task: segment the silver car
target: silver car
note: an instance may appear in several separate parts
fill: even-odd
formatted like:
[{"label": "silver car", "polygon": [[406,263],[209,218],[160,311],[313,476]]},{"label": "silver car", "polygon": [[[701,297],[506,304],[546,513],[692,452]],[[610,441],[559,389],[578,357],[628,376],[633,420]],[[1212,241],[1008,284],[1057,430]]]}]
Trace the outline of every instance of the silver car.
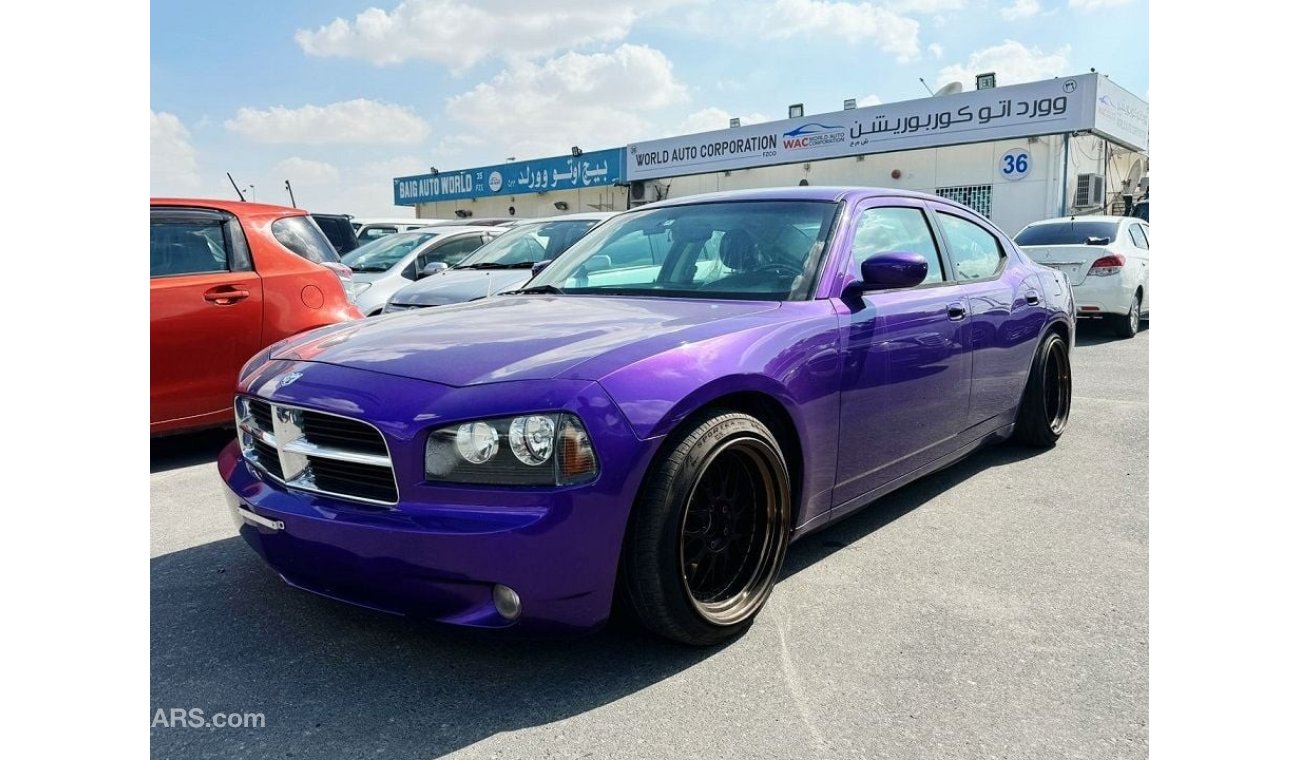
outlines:
[{"label": "silver car", "polygon": [[523,220],[496,239],[458,264],[400,289],[391,296],[384,313],[470,301],[520,287],[532,278],[535,265],[553,260],[599,223],[612,216],[614,212],[587,212],[533,220]]},{"label": "silver car", "polygon": [[459,263],[484,244],[504,232],[504,228],[475,226],[441,226],[383,236],[354,250],[342,257],[342,262],[352,269],[353,277],[350,292],[361,312],[368,317],[381,313],[387,300],[400,289],[420,279]]}]

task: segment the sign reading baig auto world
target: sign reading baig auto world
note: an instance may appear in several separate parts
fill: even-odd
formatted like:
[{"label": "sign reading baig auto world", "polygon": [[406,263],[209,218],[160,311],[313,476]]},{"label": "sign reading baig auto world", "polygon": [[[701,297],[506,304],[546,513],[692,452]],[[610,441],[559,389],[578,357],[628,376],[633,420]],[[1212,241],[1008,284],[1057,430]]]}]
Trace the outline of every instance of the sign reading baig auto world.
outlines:
[{"label": "sign reading baig auto world", "polygon": [[627,176],[629,181],[773,165],[863,154],[889,152],[1087,130],[1096,122],[1098,74],[1091,74],[862,108],[633,144],[627,148]]},{"label": "sign reading baig auto world", "polygon": [[492,196],[497,194],[534,193],[548,191],[613,185],[623,182],[624,149],[620,148],[583,153],[577,156],[564,156],[516,162],[456,171],[394,178],[394,205],[406,205]]}]

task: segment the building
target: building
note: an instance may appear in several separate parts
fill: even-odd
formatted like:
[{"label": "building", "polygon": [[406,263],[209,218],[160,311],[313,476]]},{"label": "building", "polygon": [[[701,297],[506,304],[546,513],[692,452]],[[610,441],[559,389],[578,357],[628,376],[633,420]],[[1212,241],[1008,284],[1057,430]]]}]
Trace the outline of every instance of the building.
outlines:
[{"label": "building", "polygon": [[[624,209],[662,199],[722,190],[789,185],[870,185],[931,192],[965,203],[1012,233],[1028,222],[1069,213],[1120,212],[1148,191],[1148,104],[1101,75],[1088,74],[860,108],[630,144],[625,148],[501,165],[458,172],[460,180],[429,185],[444,174],[395,179],[395,203],[415,206],[420,217],[509,215],[538,216],[574,211]],[[580,160],[597,158],[603,172],[592,181]],[[413,192],[422,187],[440,192]]]}]

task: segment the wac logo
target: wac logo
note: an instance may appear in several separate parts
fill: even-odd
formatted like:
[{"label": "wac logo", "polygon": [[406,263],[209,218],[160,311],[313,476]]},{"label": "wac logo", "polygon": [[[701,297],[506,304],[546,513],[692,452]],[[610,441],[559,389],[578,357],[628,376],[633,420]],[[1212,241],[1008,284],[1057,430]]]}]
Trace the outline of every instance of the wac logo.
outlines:
[{"label": "wac logo", "polygon": [[786,150],[798,150],[845,142],[846,138],[845,128],[841,126],[834,126],[817,123],[807,123],[783,134],[783,145]]}]

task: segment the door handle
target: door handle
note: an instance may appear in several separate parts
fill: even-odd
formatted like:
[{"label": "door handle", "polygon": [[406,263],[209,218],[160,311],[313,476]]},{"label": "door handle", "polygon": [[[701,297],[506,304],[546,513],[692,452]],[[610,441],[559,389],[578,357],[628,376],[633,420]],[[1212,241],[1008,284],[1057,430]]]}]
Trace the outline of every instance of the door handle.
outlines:
[{"label": "door handle", "polygon": [[213,287],[203,293],[204,299],[217,305],[229,305],[248,298],[250,295],[249,291],[238,286],[227,285]]},{"label": "door handle", "polygon": [[1034,305],[1039,303],[1040,299],[1039,295],[1036,291],[1030,290],[1025,292],[1025,299],[1028,304]]},{"label": "door handle", "polygon": [[966,307],[960,303],[952,303],[947,306],[947,311],[949,319],[953,321],[959,321],[965,318],[967,311]]}]

